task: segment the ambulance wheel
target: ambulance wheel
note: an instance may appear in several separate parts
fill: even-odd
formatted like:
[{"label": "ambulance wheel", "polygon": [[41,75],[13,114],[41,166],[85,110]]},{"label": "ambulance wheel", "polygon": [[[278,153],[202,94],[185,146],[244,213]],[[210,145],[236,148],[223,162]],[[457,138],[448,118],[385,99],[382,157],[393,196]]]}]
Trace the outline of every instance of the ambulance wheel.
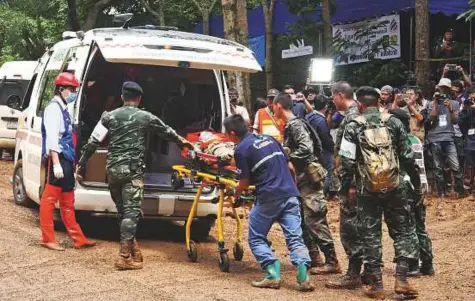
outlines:
[{"label": "ambulance wheel", "polygon": [[190,247],[187,253],[188,257],[191,262],[197,262],[198,258],[198,254],[197,247],[194,241],[190,241]]},{"label": "ambulance wheel", "polygon": [[238,242],[236,242],[233,249],[233,255],[235,260],[238,261],[242,261],[244,253],[244,249],[243,248],[242,243]]},{"label": "ambulance wheel", "polygon": [[219,254],[219,267],[222,273],[223,272],[229,272],[230,265],[229,260],[228,254],[225,252],[223,252]]},{"label": "ambulance wheel", "polygon": [[22,160],[18,160],[18,161],[14,169],[12,181],[12,185],[14,200],[17,205],[19,205],[27,207],[31,207],[33,204],[32,200],[27,196],[26,191],[24,184],[23,177],[23,171]]}]

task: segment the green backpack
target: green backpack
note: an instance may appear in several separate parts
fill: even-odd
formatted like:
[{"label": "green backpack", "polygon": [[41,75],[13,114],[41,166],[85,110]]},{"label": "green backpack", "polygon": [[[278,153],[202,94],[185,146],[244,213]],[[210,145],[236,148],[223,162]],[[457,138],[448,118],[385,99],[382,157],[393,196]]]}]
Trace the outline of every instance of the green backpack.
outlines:
[{"label": "green backpack", "polygon": [[364,187],[370,192],[383,193],[393,190],[399,186],[400,180],[400,174],[398,158],[393,147],[390,131],[387,126],[387,122],[392,115],[388,113],[381,113],[381,120],[379,125],[370,125],[367,121],[365,117],[361,115],[354,119],[358,123],[364,127],[363,132],[358,136],[359,144],[361,150],[362,158],[358,163],[358,167]]}]

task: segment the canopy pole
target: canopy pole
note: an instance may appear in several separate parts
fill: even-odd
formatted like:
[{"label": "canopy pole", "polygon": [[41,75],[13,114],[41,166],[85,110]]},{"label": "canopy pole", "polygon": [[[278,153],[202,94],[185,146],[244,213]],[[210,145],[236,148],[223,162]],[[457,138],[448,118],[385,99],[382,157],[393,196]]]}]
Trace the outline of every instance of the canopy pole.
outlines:
[{"label": "canopy pole", "polygon": [[469,55],[470,57],[469,62],[469,66],[470,70],[469,72],[470,80],[472,77],[472,63],[473,65],[472,58],[472,49],[473,45],[472,30],[472,19],[470,19],[470,32],[469,51],[470,51]]},{"label": "canopy pole", "polygon": [[410,71],[414,71],[413,68],[413,53],[414,47],[413,42],[414,44],[414,31],[413,33],[414,28],[413,27],[415,10],[410,10],[412,11],[410,17],[410,52],[409,59],[410,57],[409,65],[409,69]]}]

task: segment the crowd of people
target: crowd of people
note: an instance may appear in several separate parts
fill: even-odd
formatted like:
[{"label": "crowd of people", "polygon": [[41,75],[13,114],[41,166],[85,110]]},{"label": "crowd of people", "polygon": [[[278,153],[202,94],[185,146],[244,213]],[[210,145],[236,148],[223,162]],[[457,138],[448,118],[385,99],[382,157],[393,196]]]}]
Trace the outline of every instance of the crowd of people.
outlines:
[{"label": "crowd of people", "polygon": [[[431,100],[426,100],[418,88],[407,88],[402,94],[386,84],[382,89],[364,86],[356,90],[347,82],[337,82],[331,86],[332,98],[307,90],[296,93],[292,86],[285,86],[282,92],[270,88],[252,120],[246,109],[239,102],[237,90],[230,89],[231,115],[224,120],[224,128],[230,140],[236,144],[234,159],[239,172],[239,184],[233,193],[236,199],[252,185],[256,187],[257,200],[251,210],[249,220],[249,246],[257,261],[267,273],[264,280],[252,282],[253,287],[278,289],[281,283],[280,262],[272,251],[267,235],[273,223],[277,222],[281,225],[290,253],[291,262],[297,267],[297,280],[301,291],[314,291],[309,275],[339,274],[342,270],[335,251],[335,242],[327,220],[327,200],[340,200],[340,238],[349,262],[346,274],[325,284],[329,289],[356,289],[368,284],[366,295],[377,300],[386,298],[382,281],[382,225],[383,215],[394,243],[396,270],[395,293],[414,299],[419,294],[407,281],[408,276],[434,275],[431,241],[425,229],[425,199],[420,172],[421,163],[415,160],[411,138],[421,143],[433,159],[433,171],[438,193],[441,198],[447,197],[452,184],[459,199],[472,190],[475,168],[475,89],[461,67],[456,66],[463,79],[452,81],[447,77],[450,71],[447,67]],[[56,80],[55,97],[45,110],[43,129],[43,153],[48,163],[47,185],[40,204],[40,218],[44,247],[54,250],[65,250],[55,242],[51,212],[58,200],[65,225],[77,248],[92,247],[97,244],[85,238],[74,217],[74,177],[80,179],[86,163],[99,144],[108,136],[110,141],[107,163],[110,193],[117,207],[120,222],[121,240],[119,256],[115,264],[118,269],[142,269],[143,259],[135,235],[140,217],[143,194],[145,128],[188,149],[195,147],[155,116],[138,108],[144,91],[136,82],[124,82],[122,89],[123,106],[103,115],[93,131],[74,172],[75,145],[66,104],[75,100],[78,81],[70,73],[62,73]]]},{"label": "crowd of people", "polygon": [[327,274],[340,273],[341,269],[335,251],[334,242],[326,217],[328,200],[340,200],[340,238],[349,262],[347,272],[337,280],[329,281],[326,286],[333,289],[353,289],[368,285],[367,296],[377,299],[385,298],[381,274],[382,262],[381,230],[383,215],[394,243],[396,270],[395,292],[411,299],[419,294],[407,281],[408,276],[434,275],[432,242],[425,228],[426,206],[421,174],[425,174],[424,164],[416,160],[413,150],[414,141],[423,148],[432,171],[439,198],[447,198],[452,188],[458,198],[462,198],[473,189],[475,142],[475,89],[461,67],[455,67],[461,79],[450,80],[447,65],[431,99],[426,99],[420,89],[411,87],[399,91],[388,85],[381,88],[361,87],[356,90],[347,82],[337,82],[331,86],[332,98],[308,90],[296,93],[292,86],[285,86],[282,93],[275,89],[269,89],[266,101],[258,100],[259,107],[252,123],[248,113],[244,119],[237,112],[226,119],[224,125],[227,132],[237,145],[235,156],[237,167],[242,171],[240,185],[236,192],[236,197],[250,185],[256,185],[258,199],[250,214],[249,243],[253,253],[267,274],[264,280],[252,284],[257,287],[279,288],[280,282],[280,263],[272,254],[266,238],[271,225],[276,221],[281,224],[291,255],[291,260],[298,268],[298,281],[302,291],[312,290],[308,274]]}]

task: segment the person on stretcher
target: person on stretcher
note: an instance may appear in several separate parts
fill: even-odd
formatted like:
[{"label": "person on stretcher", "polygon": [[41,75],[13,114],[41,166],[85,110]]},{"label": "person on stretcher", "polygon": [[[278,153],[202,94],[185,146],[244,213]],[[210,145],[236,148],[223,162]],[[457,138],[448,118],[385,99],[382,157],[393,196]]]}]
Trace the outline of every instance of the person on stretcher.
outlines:
[{"label": "person on stretcher", "polygon": [[[195,147],[195,149],[209,155],[216,156],[223,165],[228,166],[235,168],[234,153],[235,148],[235,144],[224,134],[216,132],[212,130],[206,130],[201,132],[189,133],[186,137]],[[181,153],[184,158],[188,158],[188,154],[189,150],[185,150]],[[217,162],[208,162],[212,164]]]}]

